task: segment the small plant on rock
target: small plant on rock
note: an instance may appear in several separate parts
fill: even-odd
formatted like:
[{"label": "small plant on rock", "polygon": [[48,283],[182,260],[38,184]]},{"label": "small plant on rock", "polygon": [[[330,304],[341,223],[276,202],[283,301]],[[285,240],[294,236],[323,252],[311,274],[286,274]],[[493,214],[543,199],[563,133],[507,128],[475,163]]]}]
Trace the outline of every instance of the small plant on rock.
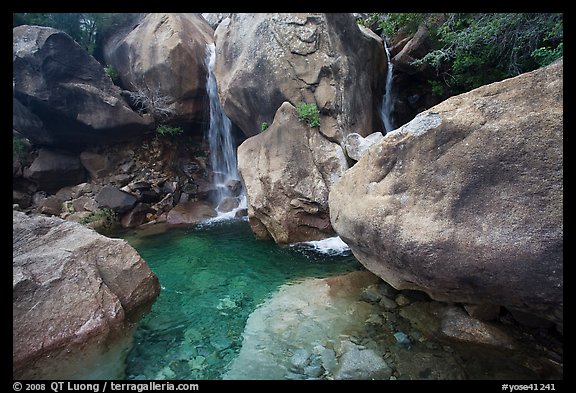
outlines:
[{"label": "small plant on rock", "polygon": [[82,224],[89,224],[94,222],[101,221],[112,224],[118,218],[116,213],[113,209],[107,208],[99,208],[99,209],[92,211],[89,215],[79,221]]},{"label": "small plant on rock", "polygon": [[307,122],[310,127],[315,128],[320,127],[320,114],[318,109],[315,104],[302,103],[298,103],[296,107],[297,112],[300,119],[298,120]]},{"label": "small plant on rock", "polygon": [[266,122],[262,122],[261,124],[261,128],[260,126],[262,132],[266,130],[267,128],[268,130],[269,124]]},{"label": "small plant on rock", "polygon": [[105,67],[104,66],[104,70],[107,75],[112,79],[113,83],[117,85],[119,81],[119,75],[117,71],[113,66],[110,65]]},{"label": "small plant on rock", "polygon": [[23,140],[23,139],[20,138],[16,136],[13,136],[13,154],[17,156],[19,158],[23,158],[25,154],[26,150],[26,146]]},{"label": "small plant on rock", "polygon": [[175,135],[179,135],[183,133],[183,129],[180,127],[173,127],[165,125],[161,125],[156,128],[156,133],[163,136],[168,135],[174,136]]}]

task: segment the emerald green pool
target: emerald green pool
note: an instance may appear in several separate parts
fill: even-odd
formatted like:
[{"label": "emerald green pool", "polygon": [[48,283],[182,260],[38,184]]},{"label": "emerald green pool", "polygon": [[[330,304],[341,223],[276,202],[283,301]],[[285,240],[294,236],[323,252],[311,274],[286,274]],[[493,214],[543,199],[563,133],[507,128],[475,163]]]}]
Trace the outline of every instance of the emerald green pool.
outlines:
[{"label": "emerald green pool", "polygon": [[142,237],[135,233],[123,236],[142,256],[159,279],[162,290],[150,312],[143,318],[135,332],[134,345],[127,358],[126,367],[126,379],[220,379],[230,362],[238,355],[242,342],[242,335],[248,316],[283,284],[294,282],[310,277],[324,277],[364,269],[349,251],[332,255],[316,251],[313,247],[305,245],[280,247],[271,241],[256,240],[246,221],[230,220],[203,224],[188,229],[174,229],[158,235]]}]

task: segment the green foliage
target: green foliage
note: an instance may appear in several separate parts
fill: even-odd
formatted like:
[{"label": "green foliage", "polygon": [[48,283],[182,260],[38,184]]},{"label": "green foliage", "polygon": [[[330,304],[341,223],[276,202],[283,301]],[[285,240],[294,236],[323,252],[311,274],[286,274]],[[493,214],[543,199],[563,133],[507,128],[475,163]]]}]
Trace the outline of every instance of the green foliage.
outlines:
[{"label": "green foliage", "polygon": [[443,84],[441,82],[434,80],[428,80],[428,82],[431,86],[431,91],[433,95],[441,97],[444,95],[445,91]]},{"label": "green foliage", "polygon": [[119,79],[119,75],[117,71],[113,66],[109,65],[109,66],[104,67],[104,70],[107,75],[111,78],[114,84],[118,84]]},{"label": "green foliage", "polygon": [[379,22],[379,26],[383,31],[384,37],[391,37],[401,29],[405,29],[408,34],[413,34],[417,31],[419,26],[426,18],[427,14],[421,13],[389,13],[383,18],[378,17]]},{"label": "green foliage", "polygon": [[266,122],[262,122],[261,124],[261,128],[260,126],[262,132],[266,130],[269,126],[270,125]]},{"label": "green foliage", "polygon": [[540,67],[546,66],[563,56],[563,42],[560,42],[556,48],[548,47],[542,47],[535,50],[531,53],[531,57],[537,62]]},{"label": "green foliage", "polygon": [[17,137],[18,136],[13,136],[13,154],[14,154],[19,158],[23,158],[24,155],[26,151],[26,146],[21,138]]},{"label": "green foliage", "polygon": [[156,128],[156,133],[160,135],[165,136],[167,135],[172,136],[179,135],[183,133],[183,129],[180,127],[173,127],[165,125],[161,125]]},{"label": "green foliage", "polygon": [[84,218],[79,221],[82,224],[88,224],[101,221],[104,226],[110,226],[114,224],[118,219],[117,213],[113,209],[107,208],[99,208],[90,213],[87,217]]},{"label": "green foliage", "polygon": [[102,37],[107,35],[125,22],[134,18],[136,14],[130,13],[13,13],[13,27],[24,24],[45,26],[52,27],[65,32],[92,55],[97,44]]},{"label": "green foliage", "polygon": [[527,13],[482,13],[460,14],[446,14],[446,20],[435,33],[441,47],[426,54],[423,58],[416,60],[413,64],[418,66],[427,63],[433,66],[439,74],[443,74],[443,79],[447,81],[447,85],[456,93],[470,90],[479,86],[530,71],[554,60],[562,55],[563,29],[563,21],[562,14]]},{"label": "green foliage", "polygon": [[299,120],[307,122],[310,127],[315,128],[320,127],[320,114],[318,109],[315,104],[309,104],[301,102],[297,104],[296,108],[299,118]]}]

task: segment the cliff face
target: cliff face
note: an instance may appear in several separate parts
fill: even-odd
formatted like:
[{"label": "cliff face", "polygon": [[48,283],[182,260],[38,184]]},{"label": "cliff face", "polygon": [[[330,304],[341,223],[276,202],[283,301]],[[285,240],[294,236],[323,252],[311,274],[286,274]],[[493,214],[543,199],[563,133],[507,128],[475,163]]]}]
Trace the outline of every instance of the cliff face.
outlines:
[{"label": "cliff face", "polygon": [[530,313],[563,325],[563,62],[559,61],[545,68],[485,86],[449,99],[419,115],[413,120],[374,144],[355,166],[348,170],[330,192],[329,201],[331,224],[366,267],[397,288],[424,290],[434,299],[453,302],[504,304],[509,309]]},{"label": "cliff face", "polygon": [[[130,334],[134,324],[159,294],[160,287],[157,279],[137,252],[123,240],[107,238],[81,225],[54,217],[29,216],[14,210],[13,215],[13,378],[18,379],[58,379],[123,378],[119,374],[130,343]],[[94,367],[100,363],[107,365],[100,368]]]}]

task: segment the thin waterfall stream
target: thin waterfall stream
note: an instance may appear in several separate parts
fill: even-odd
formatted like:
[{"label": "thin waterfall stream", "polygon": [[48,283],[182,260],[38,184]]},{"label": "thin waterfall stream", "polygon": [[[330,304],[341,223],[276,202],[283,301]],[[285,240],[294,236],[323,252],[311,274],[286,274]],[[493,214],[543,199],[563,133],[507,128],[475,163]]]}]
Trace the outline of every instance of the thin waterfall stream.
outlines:
[{"label": "thin waterfall stream", "polygon": [[385,88],[385,93],[381,107],[381,111],[380,112],[384,127],[385,131],[389,132],[395,129],[392,119],[391,112],[392,114],[393,98],[392,80],[393,78],[393,65],[391,61],[391,57],[389,48],[385,39],[383,40],[384,46],[387,58],[387,70]]},{"label": "thin waterfall stream", "polygon": [[[216,192],[212,202],[220,216],[224,215],[233,217],[234,213],[239,209],[245,207],[246,201],[241,188],[240,179],[237,168],[236,149],[235,142],[232,131],[232,123],[222,109],[218,93],[218,88],[214,70],[216,58],[216,51],[214,43],[206,45],[206,62],[208,70],[208,75],[206,87],[210,105],[210,122],[208,132],[208,139],[210,151],[210,162],[213,173],[213,182],[216,188]],[[223,209],[221,203],[227,199],[229,200],[238,198],[233,209]]]}]

